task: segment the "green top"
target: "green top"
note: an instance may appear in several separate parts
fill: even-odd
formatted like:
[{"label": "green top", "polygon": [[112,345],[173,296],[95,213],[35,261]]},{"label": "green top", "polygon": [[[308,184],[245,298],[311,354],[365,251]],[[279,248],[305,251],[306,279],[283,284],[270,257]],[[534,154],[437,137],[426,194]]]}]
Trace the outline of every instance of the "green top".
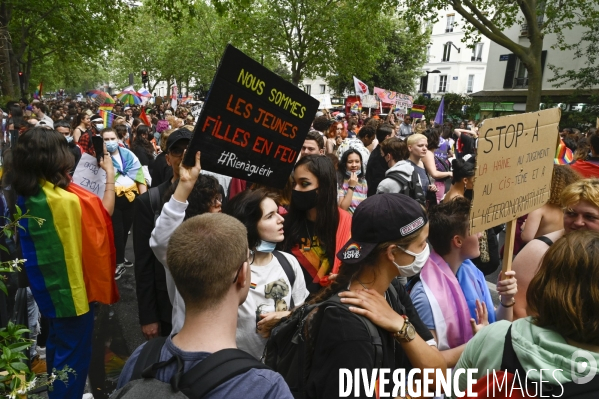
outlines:
[{"label": "green top", "polygon": [[[597,365],[599,365],[599,353],[584,351],[589,358],[594,358],[595,364],[587,360],[587,366],[582,372],[578,372],[578,364],[572,356],[579,348],[569,345],[563,337],[555,331],[534,325],[532,319],[528,317],[514,322],[500,321],[492,324],[484,328],[473,337],[468,343],[454,370],[460,369],[477,368],[478,372],[473,375],[476,380],[486,375],[488,370],[500,370],[505,336],[511,323],[512,344],[518,358],[524,370],[533,370],[527,375],[530,381],[540,381],[539,369],[543,369],[543,382],[550,384],[557,385],[555,378],[562,384],[573,380],[573,372],[578,377],[584,377],[589,375],[589,368],[594,366],[593,375],[598,372]],[[465,373],[459,376],[459,388],[463,390],[467,389],[467,377]],[[585,359],[579,355],[576,359],[581,363]]]}]

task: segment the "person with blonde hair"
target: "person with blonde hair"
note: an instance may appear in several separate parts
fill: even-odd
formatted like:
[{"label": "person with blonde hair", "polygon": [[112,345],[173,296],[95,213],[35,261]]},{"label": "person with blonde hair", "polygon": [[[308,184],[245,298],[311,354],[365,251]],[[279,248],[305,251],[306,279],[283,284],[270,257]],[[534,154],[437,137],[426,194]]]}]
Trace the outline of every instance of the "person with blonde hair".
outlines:
[{"label": "person with blonde hair", "polygon": [[[547,252],[538,271],[530,283],[526,296],[531,315],[513,322],[501,321],[485,327],[469,341],[454,370],[454,376],[460,371],[475,369],[474,378],[487,388],[490,370],[502,370],[514,373],[519,370],[519,381],[527,381],[528,385],[519,387],[507,382],[504,389],[526,389],[526,393],[537,391],[540,397],[587,398],[596,397],[599,387],[597,368],[599,361],[599,263],[599,233],[595,231],[572,231],[556,241]],[[587,189],[582,181],[562,198],[574,198]],[[504,391],[486,395],[475,386],[473,390],[478,393],[478,397],[507,397]],[[459,377],[459,388],[464,391],[468,385],[465,373]],[[494,389],[502,390],[497,384]],[[583,199],[576,202],[587,202]],[[523,370],[527,371],[524,377]]]},{"label": "person with blonde hair", "polygon": [[554,165],[549,201],[541,207],[529,213],[522,231],[521,237],[524,242],[529,242],[535,238],[561,229],[563,225],[563,212],[560,202],[560,197],[564,189],[581,178],[570,166],[564,165]]},{"label": "person with blonde hair", "polygon": [[409,136],[406,141],[410,155],[408,159],[417,174],[425,196],[426,197],[428,191],[436,192],[437,188],[434,183],[429,177],[423,161],[428,151],[428,140],[425,135],[416,133]]},{"label": "person with blonde hair", "polygon": [[528,315],[526,291],[532,279],[536,273],[543,257],[553,243],[565,235],[578,230],[586,230],[599,231],[599,179],[594,178],[578,180],[564,189],[560,200],[563,211],[563,229],[538,237],[530,242],[518,253],[513,262],[512,269],[518,274],[518,292],[515,298],[514,319],[522,318]]}]

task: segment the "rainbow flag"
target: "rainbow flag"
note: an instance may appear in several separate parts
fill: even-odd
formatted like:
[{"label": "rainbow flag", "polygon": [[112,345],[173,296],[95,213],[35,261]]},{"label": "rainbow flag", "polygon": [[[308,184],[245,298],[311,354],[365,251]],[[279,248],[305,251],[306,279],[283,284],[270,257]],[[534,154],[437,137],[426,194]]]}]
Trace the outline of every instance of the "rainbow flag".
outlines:
[{"label": "rainbow flag", "polygon": [[560,139],[557,147],[555,156],[554,160],[554,164],[559,165],[567,165],[572,163],[574,159],[573,158],[573,154],[571,150],[567,148],[564,142]]},{"label": "rainbow flag", "polygon": [[410,112],[410,116],[413,118],[423,118],[425,109],[426,109],[426,106],[421,105],[413,104]]},{"label": "rainbow flag", "polygon": [[37,86],[36,90],[33,95],[34,99],[40,99],[42,98],[43,82],[39,82],[41,83]]},{"label": "rainbow flag", "polygon": [[99,114],[103,119],[103,123],[105,128],[113,127],[112,126],[113,122],[115,118],[115,115],[111,112],[107,110],[103,110],[100,106],[99,113]]},{"label": "rainbow flag", "polygon": [[106,304],[118,302],[119,296],[114,278],[116,259],[111,219],[104,208],[100,198],[74,184],[70,184],[65,191],[49,182],[43,182],[37,195],[26,197],[19,196],[17,203],[23,212],[44,219],[43,225],[39,226],[34,220],[24,219],[19,222],[22,227],[21,240],[25,268],[33,295],[43,315],[50,318],[79,316],[88,312],[90,302],[100,302]]}]

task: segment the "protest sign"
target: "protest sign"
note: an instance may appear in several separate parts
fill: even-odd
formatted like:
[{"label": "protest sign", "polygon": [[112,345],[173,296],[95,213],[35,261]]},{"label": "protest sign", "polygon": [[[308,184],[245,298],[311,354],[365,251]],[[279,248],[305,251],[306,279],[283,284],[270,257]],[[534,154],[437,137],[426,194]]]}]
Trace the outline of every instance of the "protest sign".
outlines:
[{"label": "protest sign", "polygon": [[86,153],[82,153],[81,158],[73,175],[72,182],[78,185],[88,191],[93,193],[102,198],[105,188],[106,176],[106,172],[98,166],[96,158]]},{"label": "protest sign", "polygon": [[555,152],[559,138],[558,126],[561,115],[559,107],[546,110],[485,120],[479,131],[476,172],[474,182],[474,193],[470,217],[470,233],[474,234],[507,222],[503,268],[504,272],[511,269],[516,219],[544,205],[549,200]]},{"label": "protest sign", "polygon": [[518,218],[545,204],[549,198],[554,159],[558,138],[558,126],[561,113],[559,109],[553,108],[548,110],[489,119],[485,121],[479,131],[476,172],[474,187],[474,195],[470,220],[472,233],[481,232],[487,229]]},{"label": "protest sign", "polygon": [[333,108],[332,106],[330,94],[312,94],[312,98],[313,97],[320,102],[320,103],[318,107],[319,110],[325,109],[329,109]]},{"label": "protest sign", "polygon": [[365,108],[378,108],[378,103],[377,99],[375,95],[363,95],[362,98],[362,107]]},{"label": "protest sign", "polygon": [[407,95],[399,93],[397,93],[395,99],[395,112],[401,114],[402,116],[408,113],[408,109],[410,109],[413,105],[413,100],[412,96]]},{"label": "protest sign", "polygon": [[277,188],[284,188],[318,108],[319,101],[258,63],[231,45],[228,45],[223,56],[198,120],[184,160],[185,165],[193,165],[196,151],[201,151],[201,166],[206,170]]}]

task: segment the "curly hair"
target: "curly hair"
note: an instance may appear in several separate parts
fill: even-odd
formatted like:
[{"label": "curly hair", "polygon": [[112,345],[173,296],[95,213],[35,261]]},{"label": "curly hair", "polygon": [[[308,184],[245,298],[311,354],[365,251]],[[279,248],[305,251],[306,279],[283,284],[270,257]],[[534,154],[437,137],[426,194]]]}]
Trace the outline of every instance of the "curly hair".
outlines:
[{"label": "curly hair", "polygon": [[581,176],[576,173],[570,166],[566,165],[554,165],[552,179],[551,184],[550,197],[547,204],[551,205],[560,206],[561,202],[561,197],[562,193],[566,187],[575,182],[581,179]]}]

